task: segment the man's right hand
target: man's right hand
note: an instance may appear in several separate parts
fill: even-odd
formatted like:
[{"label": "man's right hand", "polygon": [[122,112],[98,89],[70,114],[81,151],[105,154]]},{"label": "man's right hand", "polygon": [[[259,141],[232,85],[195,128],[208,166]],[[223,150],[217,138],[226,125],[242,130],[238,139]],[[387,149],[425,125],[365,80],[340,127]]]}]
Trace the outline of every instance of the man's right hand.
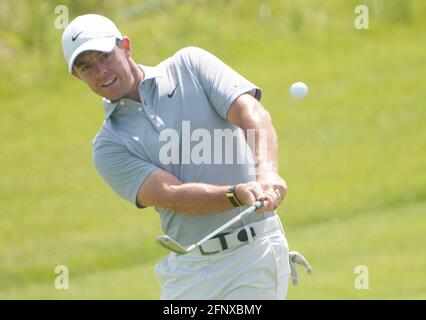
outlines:
[{"label": "man's right hand", "polygon": [[239,201],[244,205],[248,206],[252,205],[257,201],[263,201],[263,207],[255,212],[259,214],[268,211],[272,211],[276,209],[280,203],[280,199],[276,193],[265,193],[262,187],[258,182],[253,181],[251,182],[236,185],[235,194]]}]

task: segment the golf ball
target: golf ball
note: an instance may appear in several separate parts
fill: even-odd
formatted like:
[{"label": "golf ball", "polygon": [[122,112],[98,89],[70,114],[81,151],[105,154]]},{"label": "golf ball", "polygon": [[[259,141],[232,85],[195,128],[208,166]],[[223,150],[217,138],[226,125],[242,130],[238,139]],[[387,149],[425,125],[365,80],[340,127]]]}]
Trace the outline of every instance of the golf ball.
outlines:
[{"label": "golf ball", "polygon": [[308,92],[308,88],[306,84],[302,82],[296,82],[292,84],[290,88],[290,92],[293,97],[297,99],[301,99],[305,97],[306,96]]}]

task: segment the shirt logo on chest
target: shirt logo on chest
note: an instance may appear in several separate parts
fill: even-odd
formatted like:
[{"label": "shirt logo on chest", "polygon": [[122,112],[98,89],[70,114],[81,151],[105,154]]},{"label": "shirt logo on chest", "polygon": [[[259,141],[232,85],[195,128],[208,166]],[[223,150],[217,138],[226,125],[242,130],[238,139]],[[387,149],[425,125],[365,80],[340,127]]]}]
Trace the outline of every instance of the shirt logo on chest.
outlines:
[{"label": "shirt logo on chest", "polygon": [[171,93],[168,93],[168,97],[171,98],[172,98],[178,86],[178,85],[177,83],[174,89]]}]

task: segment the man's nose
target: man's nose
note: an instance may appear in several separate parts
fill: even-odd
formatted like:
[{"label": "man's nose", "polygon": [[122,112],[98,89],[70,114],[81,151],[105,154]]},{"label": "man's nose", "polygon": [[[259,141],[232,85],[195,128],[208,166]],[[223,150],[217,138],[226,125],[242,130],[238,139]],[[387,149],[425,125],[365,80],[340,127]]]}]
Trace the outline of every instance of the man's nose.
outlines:
[{"label": "man's nose", "polygon": [[106,70],[105,66],[101,63],[100,62],[96,62],[94,65],[95,73],[96,78],[101,80],[106,72]]}]

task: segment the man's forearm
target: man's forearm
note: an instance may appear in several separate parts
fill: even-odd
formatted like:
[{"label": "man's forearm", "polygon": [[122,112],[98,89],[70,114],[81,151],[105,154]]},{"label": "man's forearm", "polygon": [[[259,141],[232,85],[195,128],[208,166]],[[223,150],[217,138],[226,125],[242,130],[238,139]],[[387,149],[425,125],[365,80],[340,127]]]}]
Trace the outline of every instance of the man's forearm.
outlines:
[{"label": "man's forearm", "polygon": [[212,214],[222,212],[229,210],[233,207],[226,196],[226,192],[229,186],[219,186],[200,183],[187,183],[183,184],[170,186],[170,203],[168,206],[177,213],[190,215],[193,214]]},{"label": "man's forearm", "polygon": [[258,125],[254,128],[255,132],[255,145],[251,147],[255,162],[256,166],[256,173],[257,181],[260,181],[265,176],[272,171],[278,172],[278,142],[277,135],[273,127],[271,118],[269,114],[266,110],[261,110],[263,111],[259,111],[260,115],[260,121],[255,125]]},{"label": "man's forearm", "polygon": [[272,171],[277,172],[278,170],[278,137],[272,124],[272,120],[268,111],[264,109],[258,101],[251,97],[242,97],[241,106],[244,107],[237,106],[244,110],[239,112],[236,123],[243,131],[246,139],[253,155],[256,168],[256,175],[258,182],[263,177]]},{"label": "man's forearm", "polygon": [[[138,191],[136,200],[138,205],[147,207],[152,206],[166,208],[175,211],[176,213],[189,215],[196,214],[212,214],[224,212],[233,208],[233,205],[253,205],[255,201],[262,200],[262,191],[260,185],[253,181],[250,182],[237,184],[234,193],[234,202],[232,205],[226,194],[230,185],[214,185],[202,183],[183,183],[173,175],[163,170],[159,169],[151,174],[142,185]],[[262,212],[263,209],[258,211]]]}]

